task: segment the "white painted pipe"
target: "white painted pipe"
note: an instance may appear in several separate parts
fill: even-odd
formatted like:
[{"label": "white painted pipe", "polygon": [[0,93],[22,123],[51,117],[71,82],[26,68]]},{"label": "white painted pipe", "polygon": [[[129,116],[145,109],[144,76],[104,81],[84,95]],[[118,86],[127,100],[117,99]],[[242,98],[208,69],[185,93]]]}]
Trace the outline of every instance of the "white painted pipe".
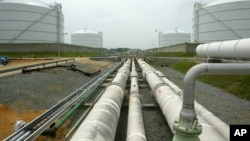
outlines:
[{"label": "white painted pipe", "polygon": [[129,109],[128,118],[127,137],[127,141],[146,141],[146,135],[145,133],[143,120],[141,108],[140,98],[139,94],[138,81],[138,75],[135,69],[135,64],[133,60],[132,64],[131,79],[130,95],[129,100]]},{"label": "white painted pipe", "polygon": [[[207,74],[212,75],[210,74],[226,75],[228,74],[233,75],[246,74],[250,74],[250,67],[249,63],[219,63],[221,64],[215,63],[202,63],[204,64],[199,64],[191,68],[186,74],[184,78],[184,88],[183,101],[183,105],[182,109],[180,113],[180,123],[186,127],[191,126],[192,122],[196,121],[196,116],[194,108],[194,91],[196,78],[202,74]],[[217,127],[216,129],[224,136],[222,137],[228,138],[229,136],[229,129],[227,125],[223,124],[222,123],[219,127],[218,124],[220,124],[213,121],[219,121],[215,118],[210,118],[212,117],[208,118],[207,119],[213,127]]]},{"label": "white painted pipe", "polygon": [[71,139],[71,141],[111,141],[115,139],[116,130],[119,119],[120,112],[122,103],[124,96],[124,89],[130,72],[129,68],[130,68],[131,61],[129,58],[124,64],[118,71],[116,76],[112,82],[106,89],[102,96],[99,100],[95,105],[89,114],[83,122],[79,127]]},{"label": "white painted pipe", "polygon": [[[173,133],[175,132],[173,128],[174,121],[178,118],[182,107],[182,95],[178,95],[171,87],[163,83],[163,81],[154,73],[152,68],[145,68],[150,66],[146,65],[145,66],[145,62],[139,59],[138,63],[142,70],[148,70],[146,71],[141,71],[145,73],[146,74],[143,74],[151,88],[154,92],[155,97],[163,113],[163,114],[167,120],[170,127]],[[227,141],[228,139],[224,137],[224,134],[218,131],[222,130],[224,131],[230,128],[225,124],[202,106],[201,105],[196,103],[197,116],[201,125],[202,125],[202,134],[198,137],[203,141]],[[156,83],[151,82],[156,80]],[[226,127],[225,129],[220,129],[223,128]],[[217,127],[220,126],[221,124],[221,127]]]},{"label": "white painted pipe", "polygon": [[[222,121],[212,113],[205,108],[197,102],[195,100],[195,105],[196,105],[195,109],[197,113],[200,118],[198,118],[203,120],[202,124],[205,126],[207,125],[205,124],[203,123],[205,122],[209,124],[213,126],[212,127],[222,135],[226,139],[228,139],[229,135],[229,126],[225,123]],[[177,94],[181,96],[181,99],[183,96],[183,92],[179,87],[169,80],[167,78],[163,73],[157,70],[154,70],[162,79],[165,83],[171,87]]]},{"label": "white painted pipe", "polygon": [[196,49],[196,52],[199,57],[216,58],[223,58],[242,59],[250,59],[250,52],[249,48],[250,42],[250,38],[246,38],[244,39],[234,40],[218,42],[208,43],[199,45]]},{"label": "white painted pipe", "polygon": [[182,95],[183,93],[183,91],[176,85],[168,79],[167,78],[163,73],[159,71],[154,69],[155,72],[163,81],[165,83],[173,89],[178,95]]}]

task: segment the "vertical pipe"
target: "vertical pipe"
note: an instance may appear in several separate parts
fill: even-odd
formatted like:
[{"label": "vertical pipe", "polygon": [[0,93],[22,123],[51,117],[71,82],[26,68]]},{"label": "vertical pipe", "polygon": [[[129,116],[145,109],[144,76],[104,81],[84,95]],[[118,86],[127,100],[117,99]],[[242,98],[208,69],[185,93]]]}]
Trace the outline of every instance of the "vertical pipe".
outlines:
[{"label": "vertical pipe", "polygon": [[[178,135],[183,134],[181,135],[186,135],[184,136],[175,136],[174,141],[181,141],[179,140],[187,141],[196,140],[209,141],[213,140],[214,141],[226,141],[228,137],[225,137],[223,131],[227,132],[228,126],[227,126],[211,113],[204,108],[200,105],[196,108],[199,115],[198,114],[199,121],[202,125],[202,130],[200,124],[198,124],[197,120],[193,120],[195,122],[190,125],[195,125],[190,128],[182,127],[180,123],[179,125],[177,119],[180,113],[182,106],[182,95],[178,95],[175,91],[161,80],[155,73],[153,68],[140,59],[138,59],[138,63],[141,67],[144,78],[145,79],[146,79],[151,89],[153,90],[155,98],[159,105],[163,113],[163,114],[167,120],[170,127],[173,133],[177,133],[178,131]],[[217,125],[219,125],[226,128],[223,130]],[[198,138],[198,136],[201,132],[201,130],[203,131],[201,135]],[[180,129],[174,128],[175,127],[180,127]],[[236,67],[237,71],[238,67]],[[197,119],[196,117],[193,119]],[[220,72],[223,73],[223,71]]]},{"label": "vertical pipe", "polygon": [[131,60],[129,58],[124,64],[118,71],[116,76],[112,82],[106,89],[102,96],[92,109],[89,114],[83,122],[79,127],[76,132],[71,139],[71,141],[86,141],[84,140],[93,141],[110,141],[114,140],[117,126],[120,114],[121,107],[124,96],[124,91],[126,84],[128,76],[129,76]]},{"label": "vertical pipe", "polygon": [[144,127],[143,119],[142,115],[140,99],[139,95],[138,80],[138,75],[135,68],[135,64],[134,59],[132,63],[131,80],[130,94],[129,101],[129,111],[128,118],[127,137],[127,141],[146,141],[146,137]]},{"label": "vertical pipe", "polygon": [[[217,74],[224,75],[228,74],[232,75],[239,74],[250,74],[250,67],[249,63],[226,63],[222,64],[212,63],[202,63],[204,64],[199,64],[191,68],[186,74],[184,78],[184,87],[183,102],[183,106],[180,113],[180,117],[179,121],[180,125],[186,128],[191,128],[197,119],[194,107],[194,95],[195,81],[198,76],[202,74]],[[225,129],[227,129],[225,125],[217,127],[218,123],[212,121],[217,121],[217,119],[215,118],[210,122],[212,126],[216,126],[218,130],[223,136],[223,137],[228,138],[229,136],[229,132]]]}]

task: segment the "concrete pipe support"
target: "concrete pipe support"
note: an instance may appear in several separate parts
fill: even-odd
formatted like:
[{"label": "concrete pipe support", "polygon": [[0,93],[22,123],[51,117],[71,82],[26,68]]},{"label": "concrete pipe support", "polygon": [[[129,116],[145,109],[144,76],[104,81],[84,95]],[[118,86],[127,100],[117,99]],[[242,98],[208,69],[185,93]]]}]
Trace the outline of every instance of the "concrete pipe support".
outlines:
[{"label": "concrete pipe support", "polygon": [[127,137],[127,141],[146,141],[146,138],[144,126],[142,114],[141,107],[139,92],[138,83],[138,75],[135,68],[135,64],[134,59],[132,63],[131,80],[130,94],[129,101],[129,111],[128,118]]},{"label": "concrete pipe support", "polygon": [[110,141],[114,140],[116,132],[116,130],[119,119],[121,107],[124,96],[124,91],[126,84],[128,76],[129,78],[131,61],[129,58],[118,71],[117,74],[111,84],[108,86],[100,99],[95,105],[89,114],[83,122],[79,127],[76,132],[71,139],[71,141]]}]

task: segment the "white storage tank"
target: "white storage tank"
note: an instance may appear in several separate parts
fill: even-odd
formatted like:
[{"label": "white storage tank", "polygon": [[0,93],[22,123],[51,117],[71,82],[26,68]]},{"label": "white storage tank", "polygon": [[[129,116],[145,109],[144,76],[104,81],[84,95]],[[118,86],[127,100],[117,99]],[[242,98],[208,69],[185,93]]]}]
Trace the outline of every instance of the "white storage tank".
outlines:
[{"label": "white storage tank", "polygon": [[249,38],[250,36],[250,14],[249,16],[250,10],[250,0],[215,0],[211,2],[204,5],[203,5],[199,3],[195,3],[194,7],[193,20],[193,26],[192,41],[197,42],[203,43],[207,43],[217,41],[233,40],[236,39]]},{"label": "white storage tank", "polygon": [[0,43],[29,43],[34,42],[38,43],[43,42],[64,42],[64,17],[62,13],[62,8],[61,4],[56,3],[52,5],[47,4],[43,2],[35,0],[0,0]]},{"label": "white storage tank", "polygon": [[175,30],[172,30],[164,32],[159,32],[159,47],[163,47],[179,44],[187,42],[190,42],[191,38],[191,35],[188,33],[182,30],[180,30],[176,28]]},{"label": "white storage tank", "polygon": [[102,48],[103,46],[103,41],[102,32],[97,32],[86,29],[82,30],[76,32],[71,35],[71,43],[75,45],[85,46],[89,47]]}]

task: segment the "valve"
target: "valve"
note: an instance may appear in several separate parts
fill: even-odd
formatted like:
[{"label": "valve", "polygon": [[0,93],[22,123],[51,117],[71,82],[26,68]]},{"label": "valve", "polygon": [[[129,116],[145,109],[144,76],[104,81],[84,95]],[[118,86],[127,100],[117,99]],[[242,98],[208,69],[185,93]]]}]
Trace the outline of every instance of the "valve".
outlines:
[{"label": "valve", "polygon": [[196,120],[194,122],[192,127],[191,128],[187,128],[181,125],[180,124],[178,118],[176,121],[175,119],[174,126],[173,124],[174,129],[176,132],[174,136],[172,141],[200,141],[199,137],[197,137],[201,134],[202,130],[202,127],[200,123]]}]

